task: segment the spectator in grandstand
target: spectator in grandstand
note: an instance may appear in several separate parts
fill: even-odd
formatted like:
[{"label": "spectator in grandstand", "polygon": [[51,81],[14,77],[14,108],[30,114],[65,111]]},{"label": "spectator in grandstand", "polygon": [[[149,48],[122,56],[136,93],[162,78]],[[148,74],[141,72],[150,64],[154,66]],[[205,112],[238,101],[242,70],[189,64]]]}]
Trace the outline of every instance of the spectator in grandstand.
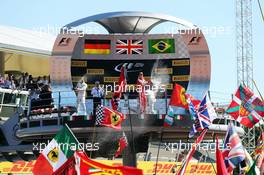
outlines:
[{"label": "spectator in grandstand", "polygon": [[92,97],[93,95],[93,112],[95,116],[97,106],[100,105],[101,105],[101,99],[104,98],[104,92],[103,88],[100,87],[100,83],[101,82],[97,81],[96,80],[95,85],[92,89],[91,92]]},{"label": "spectator in grandstand", "polygon": [[78,115],[87,115],[86,108],[85,100],[86,94],[87,85],[84,80],[83,77],[78,83],[75,89],[77,93],[77,111]]},{"label": "spectator in grandstand", "polygon": [[0,87],[4,86],[5,80],[3,76],[1,74],[0,76]]},{"label": "spectator in grandstand", "polygon": [[20,78],[19,81],[19,89],[22,89],[20,90],[25,89],[26,81],[25,75],[26,74],[22,73]]},{"label": "spectator in grandstand", "polygon": [[29,76],[27,71],[24,76],[24,84],[27,84],[29,81]]},{"label": "spectator in grandstand", "polygon": [[49,81],[46,76],[43,76],[43,83],[44,85],[48,85],[49,83]]},{"label": "spectator in grandstand", "polygon": [[36,82],[39,87],[42,83],[41,77],[39,75],[36,81]]}]

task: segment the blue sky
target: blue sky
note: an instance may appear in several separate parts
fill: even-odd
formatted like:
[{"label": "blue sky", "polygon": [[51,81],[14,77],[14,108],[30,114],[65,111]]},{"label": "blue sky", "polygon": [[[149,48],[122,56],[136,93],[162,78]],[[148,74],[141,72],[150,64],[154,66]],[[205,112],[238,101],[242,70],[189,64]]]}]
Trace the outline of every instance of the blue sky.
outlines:
[{"label": "blue sky", "polygon": [[[145,0],[99,0],[95,1],[81,0],[70,1],[64,0],[47,0],[43,1],[29,0],[25,1],[17,0],[11,1],[2,1],[0,13],[0,25],[7,25],[22,28],[32,29],[49,25],[59,27],[78,19],[95,14],[116,11],[136,11],[157,12],[171,15],[188,20],[201,27],[213,29],[216,27],[224,27],[226,32],[219,32],[215,35],[211,32],[207,37],[212,59],[212,67],[211,90],[219,93],[213,93],[214,101],[227,101],[230,96],[236,89],[236,68],[235,29],[235,0],[223,0],[219,1],[205,0],[201,1],[193,0],[187,0],[183,1],[175,0]],[[262,21],[259,9],[257,5],[257,1],[253,1],[253,29],[254,51],[254,77],[262,93],[264,93],[264,88],[263,67],[264,63],[263,59],[263,44],[264,22]],[[264,4],[262,0],[263,7]]]}]

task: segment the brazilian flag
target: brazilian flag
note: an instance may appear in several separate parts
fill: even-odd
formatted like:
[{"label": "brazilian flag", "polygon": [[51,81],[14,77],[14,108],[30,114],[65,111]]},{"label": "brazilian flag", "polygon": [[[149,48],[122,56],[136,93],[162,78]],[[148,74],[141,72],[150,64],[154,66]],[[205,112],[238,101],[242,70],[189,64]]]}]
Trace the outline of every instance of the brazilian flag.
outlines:
[{"label": "brazilian flag", "polygon": [[149,53],[152,54],[156,54],[171,53],[175,53],[175,46],[174,39],[151,39],[148,41]]}]

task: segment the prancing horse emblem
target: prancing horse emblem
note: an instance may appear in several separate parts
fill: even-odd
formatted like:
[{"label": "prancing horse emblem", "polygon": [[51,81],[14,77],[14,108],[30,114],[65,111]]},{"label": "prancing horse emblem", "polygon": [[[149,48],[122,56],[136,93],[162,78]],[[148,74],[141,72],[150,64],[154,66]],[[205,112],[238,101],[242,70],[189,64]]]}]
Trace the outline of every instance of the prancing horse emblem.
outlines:
[{"label": "prancing horse emblem", "polygon": [[56,147],[50,151],[47,155],[47,156],[51,162],[52,161],[54,163],[56,163],[58,160],[59,156],[59,152],[57,147]]}]

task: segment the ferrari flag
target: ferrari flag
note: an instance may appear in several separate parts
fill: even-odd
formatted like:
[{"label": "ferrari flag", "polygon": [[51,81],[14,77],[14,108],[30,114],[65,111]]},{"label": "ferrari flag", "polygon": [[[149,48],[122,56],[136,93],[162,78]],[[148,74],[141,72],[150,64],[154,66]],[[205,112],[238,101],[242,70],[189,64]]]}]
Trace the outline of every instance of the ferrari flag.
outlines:
[{"label": "ferrari flag", "polygon": [[65,163],[66,163],[69,158],[73,155],[75,150],[78,149],[79,142],[76,139],[70,130],[67,126],[64,126],[58,133],[51,141],[42,152],[37,159],[35,165],[33,169],[33,174],[36,175],[50,175],[58,169]]},{"label": "ferrari flag", "polygon": [[117,111],[111,109],[107,107],[100,105],[102,106],[98,106],[96,110],[96,125],[99,126],[106,126],[117,130],[121,130],[121,123],[124,119],[124,115],[121,113]]},{"label": "ferrari flag", "polygon": [[143,175],[143,173],[141,169],[131,168],[133,167],[121,166],[111,166],[100,163],[90,159],[82,152],[75,152],[75,159],[76,165],[75,165],[77,172],[78,175]]}]

